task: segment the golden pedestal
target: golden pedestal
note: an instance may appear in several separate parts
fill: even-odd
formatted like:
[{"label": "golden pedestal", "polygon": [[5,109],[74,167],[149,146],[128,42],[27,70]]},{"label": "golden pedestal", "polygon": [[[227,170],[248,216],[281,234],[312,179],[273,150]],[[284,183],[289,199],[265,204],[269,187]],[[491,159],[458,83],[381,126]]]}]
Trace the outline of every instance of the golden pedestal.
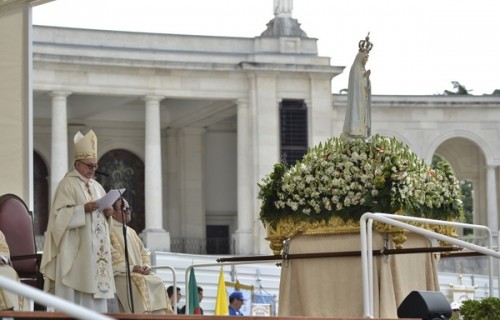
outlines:
[{"label": "golden pedestal", "polygon": [[[333,217],[328,221],[317,221],[311,222],[303,221],[299,221],[290,217],[281,219],[275,226],[266,226],[267,234],[266,240],[270,241],[270,247],[274,254],[281,254],[283,247],[283,241],[290,239],[295,236],[301,234],[305,235],[348,234],[354,233],[358,234],[360,231],[360,226],[359,221],[349,220],[345,221],[338,217]],[[382,223],[374,222],[374,230],[380,233],[386,233],[390,235],[396,249],[404,248],[404,244],[407,238],[408,231]],[[425,229],[449,236],[456,237],[457,235],[454,227],[434,225],[419,223],[410,223],[410,224],[421,227]],[[447,245],[442,242],[441,245]]]}]

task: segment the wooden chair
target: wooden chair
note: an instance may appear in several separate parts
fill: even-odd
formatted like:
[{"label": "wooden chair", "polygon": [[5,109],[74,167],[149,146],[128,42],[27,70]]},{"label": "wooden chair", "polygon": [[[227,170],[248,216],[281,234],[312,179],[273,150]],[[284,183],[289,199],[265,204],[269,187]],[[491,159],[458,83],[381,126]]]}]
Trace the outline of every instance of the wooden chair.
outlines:
[{"label": "wooden chair", "polygon": [[[37,251],[34,233],[32,214],[22,199],[13,194],[5,194],[0,197],[0,230],[4,233],[10,252],[10,257],[14,268],[18,274],[21,282],[43,290],[43,276],[39,271],[41,256]],[[36,305],[34,309],[38,309]]]}]

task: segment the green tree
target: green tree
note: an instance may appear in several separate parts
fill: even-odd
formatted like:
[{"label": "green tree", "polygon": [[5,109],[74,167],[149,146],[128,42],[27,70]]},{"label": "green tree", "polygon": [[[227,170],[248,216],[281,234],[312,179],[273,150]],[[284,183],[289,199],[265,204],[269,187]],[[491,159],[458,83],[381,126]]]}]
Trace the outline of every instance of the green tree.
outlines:
[{"label": "green tree", "polygon": [[[473,223],[473,185],[471,181],[469,180],[461,180],[460,182],[464,212],[465,222],[468,223]],[[464,231],[464,235],[470,234],[474,232],[473,231],[472,229],[465,228]]]},{"label": "green tree", "polygon": [[456,91],[455,92],[447,90],[445,90],[443,94],[446,95],[469,95],[469,92],[474,90],[467,90],[465,86],[461,85],[458,81],[452,81],[453,87]]}]

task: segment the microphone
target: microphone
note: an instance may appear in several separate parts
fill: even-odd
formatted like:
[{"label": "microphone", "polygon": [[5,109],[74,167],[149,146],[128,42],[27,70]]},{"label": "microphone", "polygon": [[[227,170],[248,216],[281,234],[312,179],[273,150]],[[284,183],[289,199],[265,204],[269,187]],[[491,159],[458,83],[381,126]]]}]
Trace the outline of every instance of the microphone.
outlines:
[{"label": "microphone", "polygon": [[106,177],[107,177],[111,176],[107,173],[96,170],[95,169],[95,173]]}]

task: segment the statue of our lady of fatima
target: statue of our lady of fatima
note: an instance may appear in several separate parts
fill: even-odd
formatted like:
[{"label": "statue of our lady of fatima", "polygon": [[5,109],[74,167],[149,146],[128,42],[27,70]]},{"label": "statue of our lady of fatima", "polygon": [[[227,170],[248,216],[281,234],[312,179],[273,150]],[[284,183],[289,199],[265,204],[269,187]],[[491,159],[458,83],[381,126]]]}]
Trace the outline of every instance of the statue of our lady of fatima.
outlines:
[{"label": "statue of our lady of fatima", "polygon": [[348,88],[348,94],[344,125],[341,138],[348,140],[359,138],[368,139],[371,135],[371,88],[370,77],[371,71],[364,69],[368,60],[370,50],[372,49],[373,45],[369,40],[369,33],[365,39],[359,42],[359,51],[356,56],[353,64],[350,70]]}]

